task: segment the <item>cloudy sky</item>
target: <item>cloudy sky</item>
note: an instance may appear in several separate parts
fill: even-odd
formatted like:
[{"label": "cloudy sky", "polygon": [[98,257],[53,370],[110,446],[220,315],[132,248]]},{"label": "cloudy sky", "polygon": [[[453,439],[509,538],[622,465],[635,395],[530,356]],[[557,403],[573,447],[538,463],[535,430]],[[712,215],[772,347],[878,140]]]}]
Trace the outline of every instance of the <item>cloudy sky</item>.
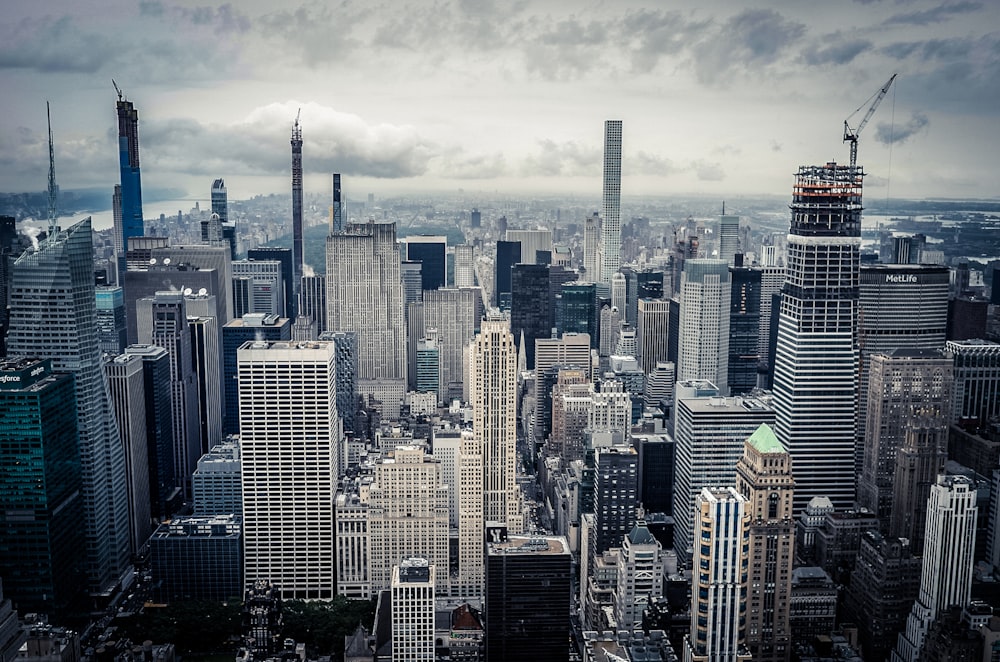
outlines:
[{"label": "cloudy sky", "polygon": [[868,170],[868,195],[925,197],[996,197],[1000,195],[1000,6],[998,0],[770,0],[752,3],[729,0],[630,1],[351,0],[320,2],[249,0],[220,4],[194,0],[7,0],[0,30],[0,76],[4,100],[0,123],[0,191],[42,190],[46,181],[45,100],[51,100],[59,184],[64,188],[113,185],[118,179],[113,77],[138,108],[144,187],[178,187],[205,198],[213,178],[223,176],[233,198],[289,190],[289,132],[300,107],[307,192],[328,191],[330,171],[344,172],[345,191],[388,194],[422,190],[599,194],[604,119],[623,119],[623,195],[701,193],[709,195],[787,194],[797,165],[849,158],[842,139],[843,121],[897,71],[900,76],[860,138],[859,160]]}]

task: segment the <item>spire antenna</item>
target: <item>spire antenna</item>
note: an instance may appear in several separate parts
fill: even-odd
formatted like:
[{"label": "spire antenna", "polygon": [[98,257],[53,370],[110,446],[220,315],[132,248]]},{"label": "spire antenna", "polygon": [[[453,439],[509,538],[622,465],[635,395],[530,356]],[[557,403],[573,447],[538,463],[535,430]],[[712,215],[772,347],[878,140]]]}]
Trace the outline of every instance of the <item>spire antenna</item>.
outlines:
[{"label": "spire antenna", "polygon": [[55,177],[54,154],[54,145],[49,101],[46,102],[48,130],[49,164],[48,185],[48,224],[49,228],[48,233],[49,238],[53,237],[55,233],[55,225],[57,217],[57,211],[56,207],[57,197],[57,186]]}]

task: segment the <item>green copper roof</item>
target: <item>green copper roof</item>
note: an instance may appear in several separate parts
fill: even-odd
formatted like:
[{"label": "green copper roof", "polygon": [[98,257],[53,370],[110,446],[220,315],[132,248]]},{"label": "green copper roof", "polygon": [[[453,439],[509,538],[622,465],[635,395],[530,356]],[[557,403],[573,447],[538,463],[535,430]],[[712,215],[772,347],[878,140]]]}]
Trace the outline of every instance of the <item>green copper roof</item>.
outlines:
[{"label": "green copper roof", "polygon": [[779,441],[770,427],[766,423],[760,425],[756,431],[749,437],[748,442],[754,446],[760,453],[784,453],[785,449]]}]

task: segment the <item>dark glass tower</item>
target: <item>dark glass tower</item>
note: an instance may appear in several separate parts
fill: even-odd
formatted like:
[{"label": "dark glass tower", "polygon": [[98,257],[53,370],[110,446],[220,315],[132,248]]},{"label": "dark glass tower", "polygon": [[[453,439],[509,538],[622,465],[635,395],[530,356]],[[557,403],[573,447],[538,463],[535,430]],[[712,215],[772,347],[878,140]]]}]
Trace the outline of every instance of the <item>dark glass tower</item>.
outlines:
[{"label": "dark glass tower", "polygon": [[239,406],[237,352],[238,348],[248,341],[259,340],[274,341],[291,340],[291,326],[290,320],[275,315],[249,314],[225,324],[222,330],[223,350],[223,380],[225,385],[224,422],[223,430],[226,435],[239,433]]},{"label": "dark glass tower", "polygon": [[0,362],[0,572],[7,595],[23,611],[37,611],[59,617],[82,590],[82,557],[78,554],[84,543],[82,491],[83,483],[78,443],[74,380],[71,374],[52,374],[50,360],[12,359]]},{"label": "dark glass tower", "polygon": [[596,284],[587,282],[571,282],[562,284],[560,303],[560,333],[588,333],[590,336],[591,348],[598,348],[599,335],[597,307]]},{"label": "dark glass tower", "polygon": [[514,265],[521,262],[521,242],[497,241],[495,266],[496,272],[494,288],[496,305],[502,310],[509,310],[511,298],[511,271]]},{"label": "dark glass tower", "polygon": [[728,365],[728,385],[730,394],[735,395],[746,393],[756,387],[757,381],[759,324],[760,320],[761,284],[762,270],[738,266],[730,267],[731,283]]},{"label": "dark glass tower", "polygon": [[535,339],[550,337],[553,323],[553,313],[549,298],[549,269],[547,265],[525,264],[517,264],[512,268],[511,285],[512,290],[511,301],[511,329],[516,344],[521,342],[522,332],[525,345],[524,349],[529,370],[534,367]]},{"label": "dark glass tower", "polygon": [[855,496],[854,456],[859,354],[857,339],[863,169],[831,163],[821,166],[800,166],[794,185],[788,245],[787,277],[781,293],[773,389],[776,414],[775,434],[791,455],[796,474],[795,511],[799,511],[814,497],[827,496],[838,509],[852,507]]},{"label": "dark glass tower", "polygon": [[116,106],[118,123],[120,174],[121,236],[121,250],[118,256],[119,282],[121,273],[125,271],[125,252],[128,248],[128,240],[132,237],[139,237],[144,235],[139,155],[138,126],[138,115],[133,103],[125,99],[120,90]]},{"label": "dark glass tower", "polygon": [[421,263],[421,290],[434,290],[444,287],[446,282],[446,241],[444,237],[422,236],[406,237],[406,259],[410,261],[416,261]]}]

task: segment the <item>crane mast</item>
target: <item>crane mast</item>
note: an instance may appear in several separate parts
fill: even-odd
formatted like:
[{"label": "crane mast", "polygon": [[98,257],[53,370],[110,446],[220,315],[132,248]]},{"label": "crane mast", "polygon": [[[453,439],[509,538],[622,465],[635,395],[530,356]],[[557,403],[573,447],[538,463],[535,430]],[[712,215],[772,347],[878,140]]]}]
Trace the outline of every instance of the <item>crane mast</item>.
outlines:
[{"label": "crane mast", "polygon": [[[844,122],[844,133],[843,142],[850,142],[850,164],[852,168],[856,166],[858,137],[860,133],[869,121],[885,96],[898,74],[893,74],[890,78],[883,86],[848,117]],[[856,129],[851,129],[849,122],[872,98],[874,98],[866,113],[858,125]]]}]

